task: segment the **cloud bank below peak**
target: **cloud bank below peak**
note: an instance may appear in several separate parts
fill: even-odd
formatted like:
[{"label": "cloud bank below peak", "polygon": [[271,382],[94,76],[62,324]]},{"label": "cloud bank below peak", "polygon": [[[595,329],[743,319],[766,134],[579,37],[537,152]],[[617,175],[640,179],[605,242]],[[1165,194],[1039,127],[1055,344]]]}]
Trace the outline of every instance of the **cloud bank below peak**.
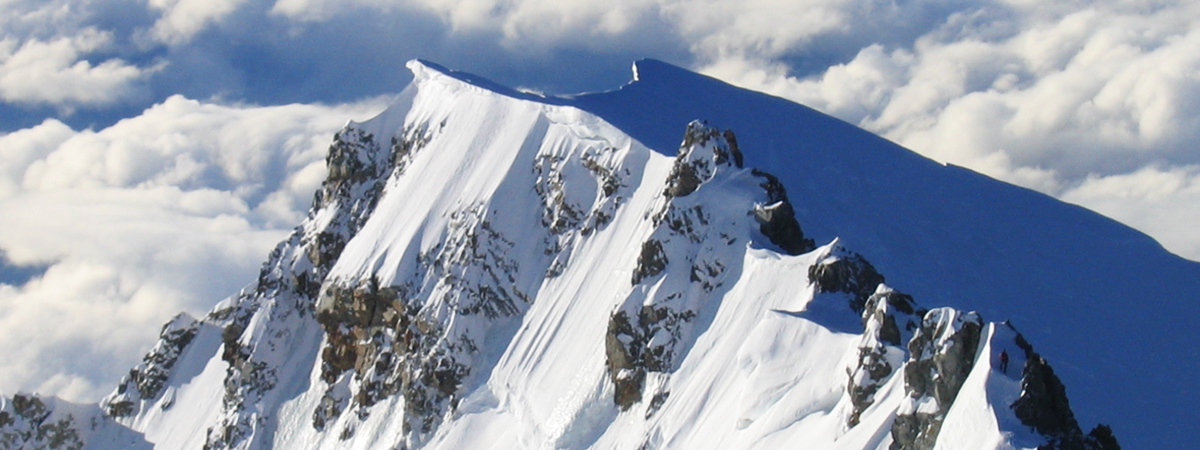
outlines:
[{"label": "cloud bank below peak", "polygon": [[182,310],[198,315],[253,280],[264,257],[302,219],[325,174],[324,159],[332,134],[349,120],[367,118],[384,108],[383,98],[340,106],[296,105],[265,107],[215,104],[173,96],[135,116],[98,131],[74,129],[53,118],[31,128],[0,136],[0,224],[1,264],[0,285],[0,352],[8,358],[0,373],[0,392],[35,391],[77,401],[94,401],[107,392],[124,372],[136,364],[166,319]]}]

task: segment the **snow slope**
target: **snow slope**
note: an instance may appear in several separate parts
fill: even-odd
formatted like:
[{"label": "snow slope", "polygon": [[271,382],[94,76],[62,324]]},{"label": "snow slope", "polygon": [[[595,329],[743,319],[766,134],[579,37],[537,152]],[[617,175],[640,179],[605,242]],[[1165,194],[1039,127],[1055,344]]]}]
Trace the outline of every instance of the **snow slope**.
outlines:
[{"label": "snow slope", "polygon": [[[1109,449],[1082,434],[1098,422],[1110,423],[1125,446],[1181,448],[1196,438],[1187,375],[1200,359],[1189,347],[1200,266],[1170,255],[1147,237],[1087,211],[953,167],[945,167],[802,106],[740,89],[651,60],[636,64],[636,80],[615,92],[543,99],[428,63],[413,61],[414,81],[385,112],[368,122],[350,124],[335,137],[328,159],[329,174],[306,221],[268,257],[258,281],[198,320],[181,316],[163,328],[161,341],[100,406],[106,414],[159,448],[777,448],[788,445],[835,449],[914,448],[1034,448],[1049,441]],[[995,367],[1000,348],[1013,356],[1007,374]],[[1056,373],[1065,383],[1083,428],[1072,417]]]},{"label": "snow slope", "polygon": [[954,166],[942,166],[883,139],[798,104],[743,89],[657,61],[643,60],[635,65],[635,80],[618,90],[578,97],[570,103],[601,117],[657,151],[669,153],[678,140],[671,125],[698,118],[734,131],[746,153],[746,165],[774,172],[788,188],[804,231],[820,242],[836,238],[863,255],[906,292],[928,305],[946,305],[979,311],[987,320],[1011,320],[1058,370],[1071,395],[1073,408],[1084,423],[1111,422],[1123,441],[1133,448],[1189,448],[1200,439],[1198,397],[1189,374],[1200,368],[1200,351],[1189,344],[1200,337],[1200,264],[1169,253],[1148,236],[1088,210]]}]

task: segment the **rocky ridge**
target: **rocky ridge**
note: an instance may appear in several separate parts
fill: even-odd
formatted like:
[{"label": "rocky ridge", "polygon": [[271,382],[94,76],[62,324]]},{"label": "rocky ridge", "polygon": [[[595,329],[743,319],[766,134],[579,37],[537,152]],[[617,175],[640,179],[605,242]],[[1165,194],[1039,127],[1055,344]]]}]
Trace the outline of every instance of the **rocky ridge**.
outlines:
[{"label": "rocky ridge", "polygon": [[[270,448],[281,407],[300,378],[319,394],[305,426],[343,441],[353,440],[367,421],[378,421],[381,408],[396,412],[401,432],[388,445],[414,449],[432,442],[440,428],[464,415],[459,406],[484,385],[494,361],[485,348],[489,342],[510,339],[546,282],[562,275],[589,237],[604,231],[630,202],[639,168],[612,142],[565,150],[541,148],[527,156],[528,173],[514,180],[537,199],[532,208],[507,210],[481,202],[459,203],[445,214],[445,226],[424,237],[427,244],[397,271],[330,275],[352,240],[365,228],[383,198],[427,145],[444,138],[445,118],[409,123],[390,140],[351,124],[336,136],[327,159],[329,176],[316,196],[308,219],[269,256],[255,285],[223,303],[200,321],[181,316],[163,328],[160,342],[101,405],[108,416],[127,425],[155,409],[169,412],[175,404],[168,382],[179,359],[202,342],[216,341],[225,370],[218,422],[206,429],[205,449]],[[742,166],[743,156],[734,133],[692,122],[664,179],[651,207],[639,212],[650,228],[629,271],[629,289],[610,312],[602,343],[607,394],[615,408],[649,422],[671,398],[671,379],[739,276],[747,249],[763,249],[783,255],[804,255],[817,248],[797,221],[792,199],[775,176]],[[983,321],[978,314],[945,308],[921,309],[912,297],[890,288],[866,258],[833,244],[794,286],[797,292],[812,290],[816,302],[834,302],[862,325],[841,393],[850,407],[840,421],[852,430],[890,384],[901,383],[905,398],[888,433],[892,448],[931,449],[966,376],[989,356],[979,354]],[[1011,407],[1017,417],[1054,448],[1118,448],[1107,427],[1099,426],[1085,438],[1070,413],[1061,384],[1040,358],[1027,349],[1021,399]],[[289,368],[315,365],[313,381]],[[515,216],[540,226],[511,225]]]},{"label": "rocky ridge", "polygon": [[[797,254],[813,250],[813,242],[805,237],[796,221],[784,189],[772,175],[741,167],[742,157],[732,130],[721,132],[700,122],[693,122],[688,126],[655,211],[650,218],[656,229],[643,244],[631,279],[635,291],[611,314],[605,339],[608,372],[615,389],[614,402],[624,410],[641,401],[645,395],[647,377],[657,375],[659,385],[670,372],[697,333],[695,322],[707,304],[720,298],[728,280],[735,279],[740,269],[734,265],[740,260],[736,255],[751,238],[747,233],[756,222],[760,233],[786,253]],[[744,190],[754,195],[737,199],[744,202],[740,208],[712,208],[710,189]],[[652,392],[646,415],[650,416],[670,392]]]},{"label": "rocky ridge", "polygon": [[0,448],[15,450],[89,450],[112,449],[145,450],[152,447],[140,435],[124,427],[105,415],[96,405],[84,405],[74,404],[54,398],[47,398],[32,394],[17,394],[9,398],[0,397]]}]

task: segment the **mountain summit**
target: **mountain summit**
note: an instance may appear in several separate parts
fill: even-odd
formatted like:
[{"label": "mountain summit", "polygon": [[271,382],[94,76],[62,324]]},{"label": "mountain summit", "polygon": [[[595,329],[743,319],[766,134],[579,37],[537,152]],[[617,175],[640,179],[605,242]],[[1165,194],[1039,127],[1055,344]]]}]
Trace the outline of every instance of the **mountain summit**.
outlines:
[{"label": "mountain summit", "polygon": [[785,100],[737,88],[659,61],[636,62],[634,80],[616,91],[567,97],[541,97],[422,61],[408,63],[415,79],[385,112],[366,122],[349,124],[335,136],[327,157],[328,174],[305,221],[267,257],[257,281],[198,319],[182,314],[163,327],[160,341],[97,408],[22,395],[0,401],[0,442],[11,448],[291,449],[666,448],[982,449],[987,448],[1117,449],[1121,446],[1181,448],[1200,439],[1189,373],[1200,366],[1200,351],[1192,350],[1200,265],[1169,254],[1150,238],[1101,216],[957,167],[940,165],[860,129]]}]

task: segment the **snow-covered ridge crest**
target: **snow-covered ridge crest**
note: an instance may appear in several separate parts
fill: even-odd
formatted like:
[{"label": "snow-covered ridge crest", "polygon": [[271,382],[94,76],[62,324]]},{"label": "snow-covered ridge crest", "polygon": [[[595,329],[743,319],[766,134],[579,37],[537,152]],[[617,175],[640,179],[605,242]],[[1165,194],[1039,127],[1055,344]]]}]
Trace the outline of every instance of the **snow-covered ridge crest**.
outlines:
[{"label": "snow-covered ridge crest", "polygon": [[[926,448],[1112,448],[1102,427],[1086,437],[1074,420],[1054,372],[1010,326],[986,322],[978,314],[946,308],[925,309],[840,240],[817,247],[796,217],[808,198],[792,198],[776,176],[742,165],[755,148],[742,148],[735,133],[698,121],[678,124],[681,143],[672,157],[657,153],[597,116],[557,101],[491,87],[487,81],[413,61],[415,80],[384,114],[338,132],[327,158],[329,173],[305,222],[267,258],[257,282],[198,320],[181,317],[164,328],[161,342],[102,405],[110,420],[137,432],[158,448],[254,449],[267,448],[778,448],[800,442],[829,449]],[[1011,355],[1011,369],[998,368],[1000,349]]]}]

